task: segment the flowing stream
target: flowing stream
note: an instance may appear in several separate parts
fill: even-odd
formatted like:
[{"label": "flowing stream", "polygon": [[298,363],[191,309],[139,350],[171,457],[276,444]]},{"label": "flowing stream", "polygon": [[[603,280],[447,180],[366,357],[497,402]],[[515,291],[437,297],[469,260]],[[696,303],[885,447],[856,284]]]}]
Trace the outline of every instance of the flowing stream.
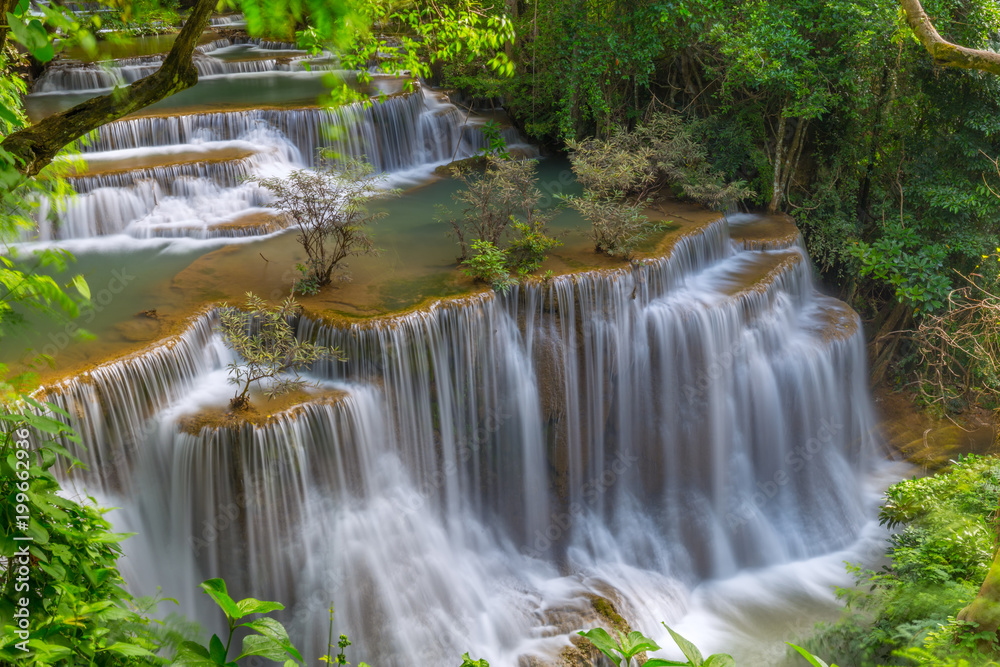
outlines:
[{"label": "flowing stream", "polygon": [[[335,631],[351,637],[350,659],[382,667],[457,664],[464,651],[500,666],[558,664],[573,651],[572,633],[601,623],[595,600],[608,600],[626,620],[677,654],[660,622],[666,620],[708,650],[733,650],[748,664],[780,664],[785,640],[806,632],[813,620],[837,613],[831,585],[849,583],[842,561],[871,561],[883,537],[871,520],[885,469],[868,390],[864,343],[856,313],[815,290],[808,259],[795,236],[754,243],[743,240],[767,220],[735,215],[690,227],[657,259],[603,270],[570,272],[499,295],[489,292],[443,298],[401,314],[329,323],[302,316],[297,335],[338,347],[345,360],[320,362],[310,371],[312,394],[256,426],[199,429],[198,416],[224,407],[232,393],[225,366],[234,360],[215,332],[216,312],[193,313],[182,333],[49,386],[48,398],[74,414],[89,471],[74,471],[71,482],[114,507],[116,528],[139,533],[126,543],[125,572],[136,593],[163,592],[211,630],[221,622],[196,587],[204,578],[224,576],[235,595],[283,601],[292,634],[313,662],[325,651],[329,604],[336,608]],[[240,96],[237,110],[204,110],[181,99],[157,113],[104,126],[82,155],[87,167],[72,180],[81,194],[60,211],[41,211],[38,242],[76,242],[99,259],[104,239],[140,243],[259,244],[284,234],[268,220],[267,194],[241,179],[312,166],[317,146],[368,159],[394,183],[426,177],[434,166],[473,153],[483,142],[475,120],[427,88],[336,111],[270,104],[276,96],[301,94],[299,62],[278,45],[205,43],[198,64],[206,78],[193,97],[227,94],[219,86],[270,77],[276,88]],[[48,72],[35,89],[38,114],[141,75],[156,56],[100,64],[70,63]],[[220,58],[234,48],[242,59]]]}]

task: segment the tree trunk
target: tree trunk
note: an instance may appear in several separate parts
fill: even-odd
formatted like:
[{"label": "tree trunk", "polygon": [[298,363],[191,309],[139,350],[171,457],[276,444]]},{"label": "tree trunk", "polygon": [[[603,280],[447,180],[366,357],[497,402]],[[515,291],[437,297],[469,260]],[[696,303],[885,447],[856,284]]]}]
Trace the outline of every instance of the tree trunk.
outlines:
[{"label": "tree trunk", "polygon": [[963,47],[946,41],[937,31],[924,11],[919,0],[901,0],[901,5],[905,13],[908,24],[921,43],[932,57],[935,63],[941,66],[980,70],[1000,75],[1000,53]]},{"label": "tree trunk", "polygon": [[768,207],[768,212],[772,214],[776,213],[781,204],[782,182],[782,169],[784,158],[784,138],[786,127],[786,117],[782,108],[779,119],[779,123],[776,135],[772,197]]},{"label": "tree trunk", "polygon": [[197,83],[198,73],[192,61],[192,54],[216,4],[215,0],[198,0],[163,63],[157,71],[123,89],[117,89],[109,94],[91,99],[63,112],[50,116],[35,124],[8,135],[0,146],[13,155],[17,169],[26,176],[35,176],[67,145],[106,123],[119,119]]},{"label": "tree trunk", "polygon": [[789,190],[790,185],[796,171],[797,167],[804,145],[804,139],[808,123],[805,119],[797,118],[796,128],[790,148],[786,158],[782,176],[781,193],[782,199]]},{"label": "tree trunk", "polygon": [[872,368],[870,381],[872,386],[879,384],[884,379],[888,372],[890,363],[895,356],[898,347],[902,339],[898,333],[912,324],[912,308],[907,304],[897,302],[895,306],[888,314],[876,333],[870,346],[870,357],[872,361]]},{"label": "tree trunk", "polygon": [[[0,16],[5,17],[8,12],[14,12],[17,4],[17,0],[0,0]],[[9,32],[9,26],[6,20],[2,20],[0,23],[0,51],[2,51],[6,45],[6,39]]]},{"label": "tree trunk", "polygon": [[987,653],[996,649],[996,634],[1000,624],[1000,549],[996,549],[989,571],[976,598],[956,616],[958,620],[977,624],[976,632],[988,632],[993,635],[991,639],[981,639],[978,643],[979,650]]}]

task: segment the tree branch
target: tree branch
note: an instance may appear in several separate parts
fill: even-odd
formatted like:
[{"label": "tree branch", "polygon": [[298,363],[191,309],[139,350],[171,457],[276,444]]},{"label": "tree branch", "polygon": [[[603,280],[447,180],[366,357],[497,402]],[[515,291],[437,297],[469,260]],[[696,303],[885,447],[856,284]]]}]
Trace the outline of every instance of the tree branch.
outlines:
[{"label": "tree branch", "polygon": [[0,0],[0,52],[2,52],[6,45],[7,36],[9,32],[9,27],[6,18],[6,13],[13,12],[17,4],[17,0]]},{"label": "tree branch", "polygon": [[152,74],[122,89],[117,89],[108,94],[88,100],[63,112],[50,116],[35,124],[8,135],[0,146],[15,157],[18,170],[28,176],[33,176],[50,163],[54,156],[67,145],[99,127],[150,105],[197,83],[198,73],[192,61],[192,55],[216,5],[216,0],[198,0],[160,68]]},{"label": "tree branch", "polygon": [[947,41],[939,34],[924,11],[919,0],[900,0],[905,13],[907,22],[921,43],[933,58],[934,62],[940,66],[979,70],[1000,75],[1000,54],[992,51],[973,49],[957,45]]}]

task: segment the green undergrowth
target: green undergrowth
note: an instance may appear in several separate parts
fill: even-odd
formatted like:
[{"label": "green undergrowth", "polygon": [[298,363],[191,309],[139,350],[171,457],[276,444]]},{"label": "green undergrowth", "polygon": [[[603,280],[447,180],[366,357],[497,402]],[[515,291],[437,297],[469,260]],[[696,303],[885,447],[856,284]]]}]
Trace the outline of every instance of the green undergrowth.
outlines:
[{"label": "green undergrowth", "polygon": [[853,588],[838,590],[838,596],[847,604],[844,615],[836,622],[818,624],[816,634],[804,644],[815,654],[835,658],[842,667],[896,665],[979,665],[993,665],[992,656],[981,651],[976,642],[996,637],[980,637],[969,624],[956,620],[958,613],[975,598],[992,562],[996,537],[998,497],[1000,490],[1000,462],[995,457],[969,456],[959,458],[946,470],[932,476],[901,481],[889,487],[879,521],[894,531],[887,550],[888,563],[876,571],[848,565],[858,584]]}]

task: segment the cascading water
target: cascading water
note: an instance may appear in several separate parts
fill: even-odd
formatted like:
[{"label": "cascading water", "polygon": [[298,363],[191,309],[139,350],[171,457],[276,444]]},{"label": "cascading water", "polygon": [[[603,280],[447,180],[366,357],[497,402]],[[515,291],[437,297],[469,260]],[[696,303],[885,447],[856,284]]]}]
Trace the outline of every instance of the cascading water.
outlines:
[{"label": "cascading water", "polygon": [[203,315],[179,338],[50,389],[48,396],[78,418],[91,472],[75,472],[73,481],[122,509],[115,519],[120,528],[142,533],[125,545],[130,578],[140,590],[157,585],[182,600],[186,613],[215,622],[193,592],[200,579],[223,575],[236,593],[286,602],[293,634],[313,658],[325,651],[328,606],[334,602],[337,631],[351,636],[355,658],[379,665],[449,664],[466,650],[504,666],[530,655],[550,664],[567,645],[568,632],[595,624],[587,596],[610,598],[634,626],[655,633],[658,621],[683,618],[697,582],[828,553],[850,544],[867,520],[862,481],[877,454],[866,384],[864,350],[856,315],[844,305],[814,293],[805,256],[796,245],[761,252],[736,248],[723,219],[677,241],[668,257],[616,271],[573,274],[518,288],[504,298],[482,293],[384,320],[340,327],[301,318],[297,335],[339,347],[346,360],[319,363],[312,372],[321,387],[315,399],[254,426],[198,429],[186,415],[224,404],[231,394],[224,368],[230,356],[212,330],[213,318]]},{"label": "cascading water", "polygon": [[[314,166],[318,148],[328,148],[341,155],[369,161],[379,171],[393,173],[420,168],[471,155],[485,144],[481,131],[467,127],[457,108],[422,88],[414,93],[396,96],[367,105],[358,104],[334,109],[279,109],[136,118],[107,124],[82,151],[92,173],[70,179],[81,194],[60,210],[39,209],[39,241],[81,238],[123,233],[140,238],[171,236],[214,238],[234,234],[227,226],[234,218],[254,212],[267,204],[267,194],[253,184],[240,184],[240,180],[250,175],[271,175]],[[248,146],[246,158],[212,160],[214,151],[235,150],[237,145]],[[513,146],[519,141],[516,131],[508,130],[505,135]],[[143,161],[163,163],[159,166],[136,166]],[[259,233],[269,233],[276,228],[264,226]]]},{"label": "cascading water", "polygon": [[[205,415],[223,409],[232,393],[225,367],[234,359],[218,337],[214,312],[202,314],[180,335],[47,388],[47,397],[68,411],[86,446],[78,452],[88,469],[71,471],[66,481],[114,506],[116,528],[139,533],[125,544],[124,570],[137,595],[162,592],[181,601],[181,611],[211,627],[220,621],[196,587],[204,578],[224,576],[235,595],[284,601],[293,636],[312,660],[326,651],[328,605],[337,609],[336,629],[353,640],[351,659],[380,666],[453,664],[466,650],[497,665],[557,664],[572,632],[599,624],[592,596],[608,599],[637,628],[655,636],[660,622],[725,617],[718,599],[729,577],[748,577],[778,591],[776,568],[840,569],[841,554],[870,523],[864,482],[877,456],[858,317],[846,306],[816,293],[795,227],[737,215],[700,226],[676,241],[666,257],[616,270],[569,274],[515,288],[506,297],[481,292],[392,317],[339,325],[299,318],[297,336],[340,348],[344,359],[314,366],[312,396],[255,424],[216,426]],[[70,178],[80,194],[58,211],[40,210],[39,240],[64,240],[116,235],[205,239],[272,233],[278,223],[242,226],[235,221],[267,212],[267,194],[243,179],[315,166],[316,149],[326,146],[397,177],[472,154],[485,145],[476,123],[436,93],[422,88],[362,106],[223,110],[131,118],[107,124],[82,151],[86,169]],[[208,77],[298,70],[303,61],[285,45],[226,38],[199,46],[195,65]],[[52,68],[35,88],[40,95],[70,94],[134,81],[160,65],[157,55]],[[833,599],[828,591],[804,593],[784,580],[784,598]],[[504,130],[509,146],[521,141],[515,131]]]}]

